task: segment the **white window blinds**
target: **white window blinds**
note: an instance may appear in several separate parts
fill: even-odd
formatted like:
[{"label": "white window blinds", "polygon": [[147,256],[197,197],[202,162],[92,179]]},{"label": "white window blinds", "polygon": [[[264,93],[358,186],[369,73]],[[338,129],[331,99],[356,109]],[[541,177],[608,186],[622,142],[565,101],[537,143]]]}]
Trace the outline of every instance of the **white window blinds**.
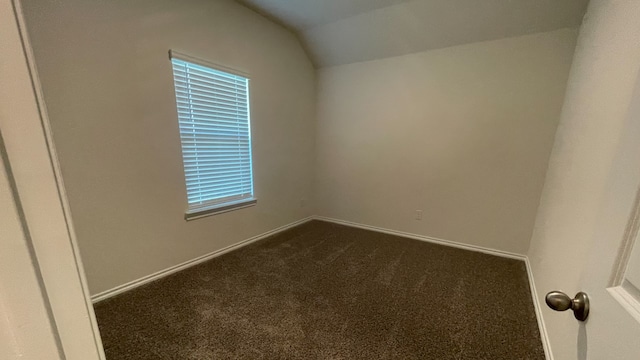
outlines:
[{"label": "white window blinds", "polygon": [[184,60],[171,52],[179,124],[189,208],[192,212],[241,204],[248,200],[253,200],[253,188],[249,99],[249,82],[248,78]]}]

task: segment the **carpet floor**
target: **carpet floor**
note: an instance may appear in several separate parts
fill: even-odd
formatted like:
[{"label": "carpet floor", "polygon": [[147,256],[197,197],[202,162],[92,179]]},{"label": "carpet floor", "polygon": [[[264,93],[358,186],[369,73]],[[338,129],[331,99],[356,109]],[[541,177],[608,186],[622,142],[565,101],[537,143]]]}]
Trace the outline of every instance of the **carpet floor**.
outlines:
[{"label": "carpet floor", "polygon": [[195,360],[226,359],[544,359],[524,262],[318,221],[313,221],[97,304],[96,313],[108,360],[181,359]]}]

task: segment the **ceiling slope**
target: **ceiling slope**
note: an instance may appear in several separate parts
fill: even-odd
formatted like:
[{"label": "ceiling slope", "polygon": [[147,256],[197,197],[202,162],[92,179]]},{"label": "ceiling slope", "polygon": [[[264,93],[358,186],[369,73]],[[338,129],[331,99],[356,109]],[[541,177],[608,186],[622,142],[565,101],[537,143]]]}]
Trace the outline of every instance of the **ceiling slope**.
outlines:
[{"label": "ceiling slope", "polygon": [[498,39],[579,26],[589,0],[366,0],[238,0],[290,28],[299,35],[317,67],[325,67],[383,58],[470,43]]},{"label": "ceiling slope", "polygon": [[287,27],[299,31],[308,29],[367,12],[373,10],[409,1],[411,0],[236,0],[247,6],[276,20]]}]

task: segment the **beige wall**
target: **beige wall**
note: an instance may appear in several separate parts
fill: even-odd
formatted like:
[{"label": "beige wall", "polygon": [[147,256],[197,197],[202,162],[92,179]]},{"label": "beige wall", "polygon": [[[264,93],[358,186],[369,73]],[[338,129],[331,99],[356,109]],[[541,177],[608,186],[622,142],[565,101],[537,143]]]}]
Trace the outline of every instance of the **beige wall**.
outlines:
[{"label": "beige wall", "polygon": [[[576,30],[566,29],[552,32],[449,48],[399,57],[322,69],[318,76],[317,184],[316,189],[317,207],[319,215],[522,254],[527,251],[563,99],[576,38]],[[423,221],[415,220],[415,210],[424,210]]]},{"label": "beige wall", "polygon": [[592,0],[580,32],[567,89],[565,101],[528,254],[540,302],[544,304],[543,296],[549,291],[560,289],[571,295],[581,291],[587,292],[591,298],[592,312],[587,324],[578,324],[572,316],[563,316],[544,307],[542,313],[548,332],[555,359],[637,359],[640,352],[640,326],[604,289],[610,286],[615,263],[640,180],[640,85],[638,78],[640,67],[640,24],[637,20],[640,16],[640,3],[636,0]]},{"label": "beige wall", "polygon": [[[98,293],[303,218],[312,214],[311,206],[302,207],[300,200],[312,198],[315,115],[315,72],[296,38],[289,32],[233,2],[224,0],[50,1],[24,0],[24,7],[74,221],[91,293]],[[252,80],[252,123],[255,187],[257,206],[190,222],[182,220],[187,206],[170,62],[167,53],[171,48],[249,73]]]}]

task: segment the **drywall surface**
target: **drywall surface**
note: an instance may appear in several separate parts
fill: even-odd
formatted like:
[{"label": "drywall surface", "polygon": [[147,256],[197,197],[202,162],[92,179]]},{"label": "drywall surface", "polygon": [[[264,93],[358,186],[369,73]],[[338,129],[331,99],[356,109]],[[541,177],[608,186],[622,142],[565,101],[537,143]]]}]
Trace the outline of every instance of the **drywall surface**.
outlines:
[{"label": "drywall surface", "polygon": [[[522,254],[527,251],[563,99],[577,32],[571,28],[552,32],[461,46],[386,59],[322,69],[318,74],[318,107],[316,203],[319,215]],[[422,220],[416,220],[416,210],[422,210]]]},{"label": "drywall surface", "polygon": [[[312,207],[301,205],[301,199],[312,200],[315,114],[315,71],[298,41],[291,33],[232,1],[214,0],[159,1],[155,0],[97,2],[88,0],[48,1],[24,0],[23,4],[42,84],[88,281],[93,295],[311,215]],[[169,48],[248,73],[251,78],[251,104],[256,206],[185,223],[184,214],[187,206]]]},{"label": "drywall surface", "polygon": [[[362,12],[354,16],[347,15],[329,23],[313,25],[312,21],[300,33],[316,64],[320,67],[326,67],[384,58],[478,42],[502,39],[568,28],[576,28],[580,25],[588,0],[546,0],[524,1],[502,0],[449,0],[445,1],[429,0],[415,0],[411,1],[384,2],[386,6],[381,8],[361,7]],[[296,18],[288,5],[275,11],[284,19]],[[273,0],[247,0],[253,3],[258,3],[266,8],[270,4],[287,2]],[[301,4],[292,8],[303,8],[305,1],[300,1]],[[380,1],[369,1],[370,6]],[[332,8],[336,11],[342,7],[337,6]]]},{"label": "drywall surface", "polygon": [[640,62],[640,25],[637,20],[640,15],[640,3],[634,0],[607,1],[603,0],[592,0],[579,35],[575,55],[567,88],[566,97],[528,254],[540,302],[544,304],[543,296],[549,291],[561,290],[571,295],[584,290],[591,296],[592,311],[587,324],[578,324],[572,316],[564,316],[545,307],[542,313],[555,359],[637,359],[639,350],[637,341],[640,327],[604,290],[611,285],[612,273],[640,179],[639,155],[640,143],[640,90],[637,85]]}]

